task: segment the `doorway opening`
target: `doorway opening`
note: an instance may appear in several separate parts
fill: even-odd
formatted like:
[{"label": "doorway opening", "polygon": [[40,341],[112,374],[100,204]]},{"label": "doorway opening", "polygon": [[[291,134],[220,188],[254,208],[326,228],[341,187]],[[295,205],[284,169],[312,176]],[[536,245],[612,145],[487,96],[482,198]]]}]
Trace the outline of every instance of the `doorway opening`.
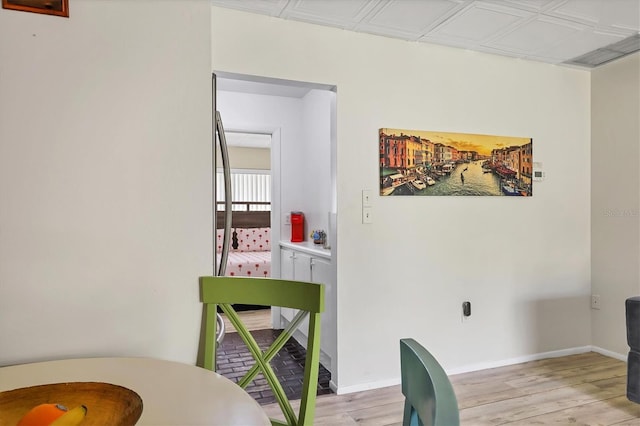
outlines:
[{"label": "doorway opening", "polygon": [[[271,277],[305,280],[303,267],[312,268],[311,264],[299,266],[299,276],[290,278],[283,271],[284,258],[281,245],[291,241],[290,211],[303,211],[305,215],[305,236],[313,229],[326,230],[331,247],[336,248],[336,183],[335,158],[336,130],[335,119],[336,91],[334,86],[282,80],[220,72],[216,72],[216,103],[227,134],[270,135],[271,208],[270,213],[271,247]],[[317,271],[312,274],[325,285],[325,311],[322,324],[321,362],[325,367],[327,382],[335,378],[332,372],[337,372],[335,307],[336,303],[336,264],[330,253],[325,253],[327,266],[322,275]],[[252,312],[245,315],[255,315],[250,321],[260,333],[277,332],[287,325],[287,319],[278,308],[273,308],[266,325],[264,315]],[[298,336],[293,342],[305,344],[305,336]]]}]

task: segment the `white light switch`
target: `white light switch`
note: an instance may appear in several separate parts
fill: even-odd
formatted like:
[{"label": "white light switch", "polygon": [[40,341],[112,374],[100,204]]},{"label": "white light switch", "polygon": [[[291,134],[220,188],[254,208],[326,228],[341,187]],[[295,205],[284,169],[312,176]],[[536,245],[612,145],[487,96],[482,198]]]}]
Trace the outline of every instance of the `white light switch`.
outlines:
[{"label": "white light switch", "polygon": [[372,192],[371,190],[362,190],[362,207],[367,207],[371,206],[371,202]]},{"label": "white light switch", "polygon": [[374,210],[370,207],[363,207],[362,210],[362,223],[365,224],[369,224],[373,223],[372,210]]}]

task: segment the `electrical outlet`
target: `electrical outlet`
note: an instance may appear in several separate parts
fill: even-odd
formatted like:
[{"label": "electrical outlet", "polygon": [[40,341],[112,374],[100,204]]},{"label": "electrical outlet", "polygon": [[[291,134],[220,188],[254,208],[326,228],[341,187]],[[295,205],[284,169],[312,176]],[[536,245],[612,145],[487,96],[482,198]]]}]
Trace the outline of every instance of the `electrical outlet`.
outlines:
[{"label": "electrical outlet", "polygon": [[291,223],[291,219],[290,214],[287,214],[285,217],[285,225],[290,225]]},{"label": "electrical outlet", "polygon": [[599,310],[601,307],[600,295],[592,295],[591,298],[591,308]]},{"label": "electrical outlet", "polygon": [[472,316],[471,315],[471,304],[469,301],[465,301],[462,305],[463,316],[466,317]]}]

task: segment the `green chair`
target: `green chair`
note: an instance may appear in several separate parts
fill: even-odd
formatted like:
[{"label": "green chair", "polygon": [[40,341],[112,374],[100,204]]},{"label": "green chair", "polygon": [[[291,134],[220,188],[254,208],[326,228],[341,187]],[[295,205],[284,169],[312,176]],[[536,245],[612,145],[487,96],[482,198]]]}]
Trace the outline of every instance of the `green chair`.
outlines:
[{"label": "green chair", "polygon": [[400,339],[401,368],[401,385],[405,400],[403,426],[433,425],[440,426],[459,426],[459,411],[456,397],[452,386],[447,375],[439,363],[426,349],[413,339]]},{"label": "green chair", "polygon": [[[244,389],[261,372],[271,388],[287,422],[271,419],[273,425],[299,426],[313,424],[317,391],[320,353],[320,315],[324,310],[324,288],[322,284],[266,278],[224,277],[200,277],[201,300],[205,306],[205,334],[204,367],[215,371],[216,347],[216,321],[217,305],[221,308],[244,341],[256,363],[238,383]],[[269,362],[285,344],[307,315],[309,316],[303,388],[299,410],[296,415]],[[300,310],[289,325],[266,351],[262,352],[252,335],[241,321],[231,304],[247,304],[286,307]]]}]

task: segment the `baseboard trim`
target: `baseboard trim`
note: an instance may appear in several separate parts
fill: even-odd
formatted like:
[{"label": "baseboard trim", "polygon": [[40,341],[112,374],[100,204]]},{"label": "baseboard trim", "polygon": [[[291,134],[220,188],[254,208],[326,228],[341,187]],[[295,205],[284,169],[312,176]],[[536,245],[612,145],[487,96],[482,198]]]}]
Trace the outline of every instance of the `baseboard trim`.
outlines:
[{"label": "baseboard trim", "polygon": [[594,353],[595,352],[603,355],[609,357],[620,360],[626,362],[627,362],[627,355],[620,354],[606,349],[595,346],[590,347]]},{"label": "baseboard trim", "polygon": [[576,347],[527,355],[501,360],[475,364],[465,366],[446,370],[447,375],[452,375],[476,371],[500,367],[538,360],[572,355],[584,353],[592,351],[592,346],[582,346],[580,347]]},{"label": "baseboard trim", "polygon": [[337,387],[334,383],[330,381],[330,387],[336,394],[340,395],[358,392],[387,387],[399,385],[400,383],[400,377],[393,379],[374,382],[350,386]]},{"label": "baseboard trim", "polygon": [[[538,360],[579,354],[593,351],[609,357],[621,360],[626,361],[626,357],[620,354],[597,347],[593,346],[583,346],[539,353],[490,362],[479,363],[446,370],[447,375],[452,375],[500,367]],[[330,387],[334,393],[340,395],[381,388],[398,385],[401,383],[399,376],[398,378],[391,379],[349,386],[338,387],[333,381],[330,381]]]}]

